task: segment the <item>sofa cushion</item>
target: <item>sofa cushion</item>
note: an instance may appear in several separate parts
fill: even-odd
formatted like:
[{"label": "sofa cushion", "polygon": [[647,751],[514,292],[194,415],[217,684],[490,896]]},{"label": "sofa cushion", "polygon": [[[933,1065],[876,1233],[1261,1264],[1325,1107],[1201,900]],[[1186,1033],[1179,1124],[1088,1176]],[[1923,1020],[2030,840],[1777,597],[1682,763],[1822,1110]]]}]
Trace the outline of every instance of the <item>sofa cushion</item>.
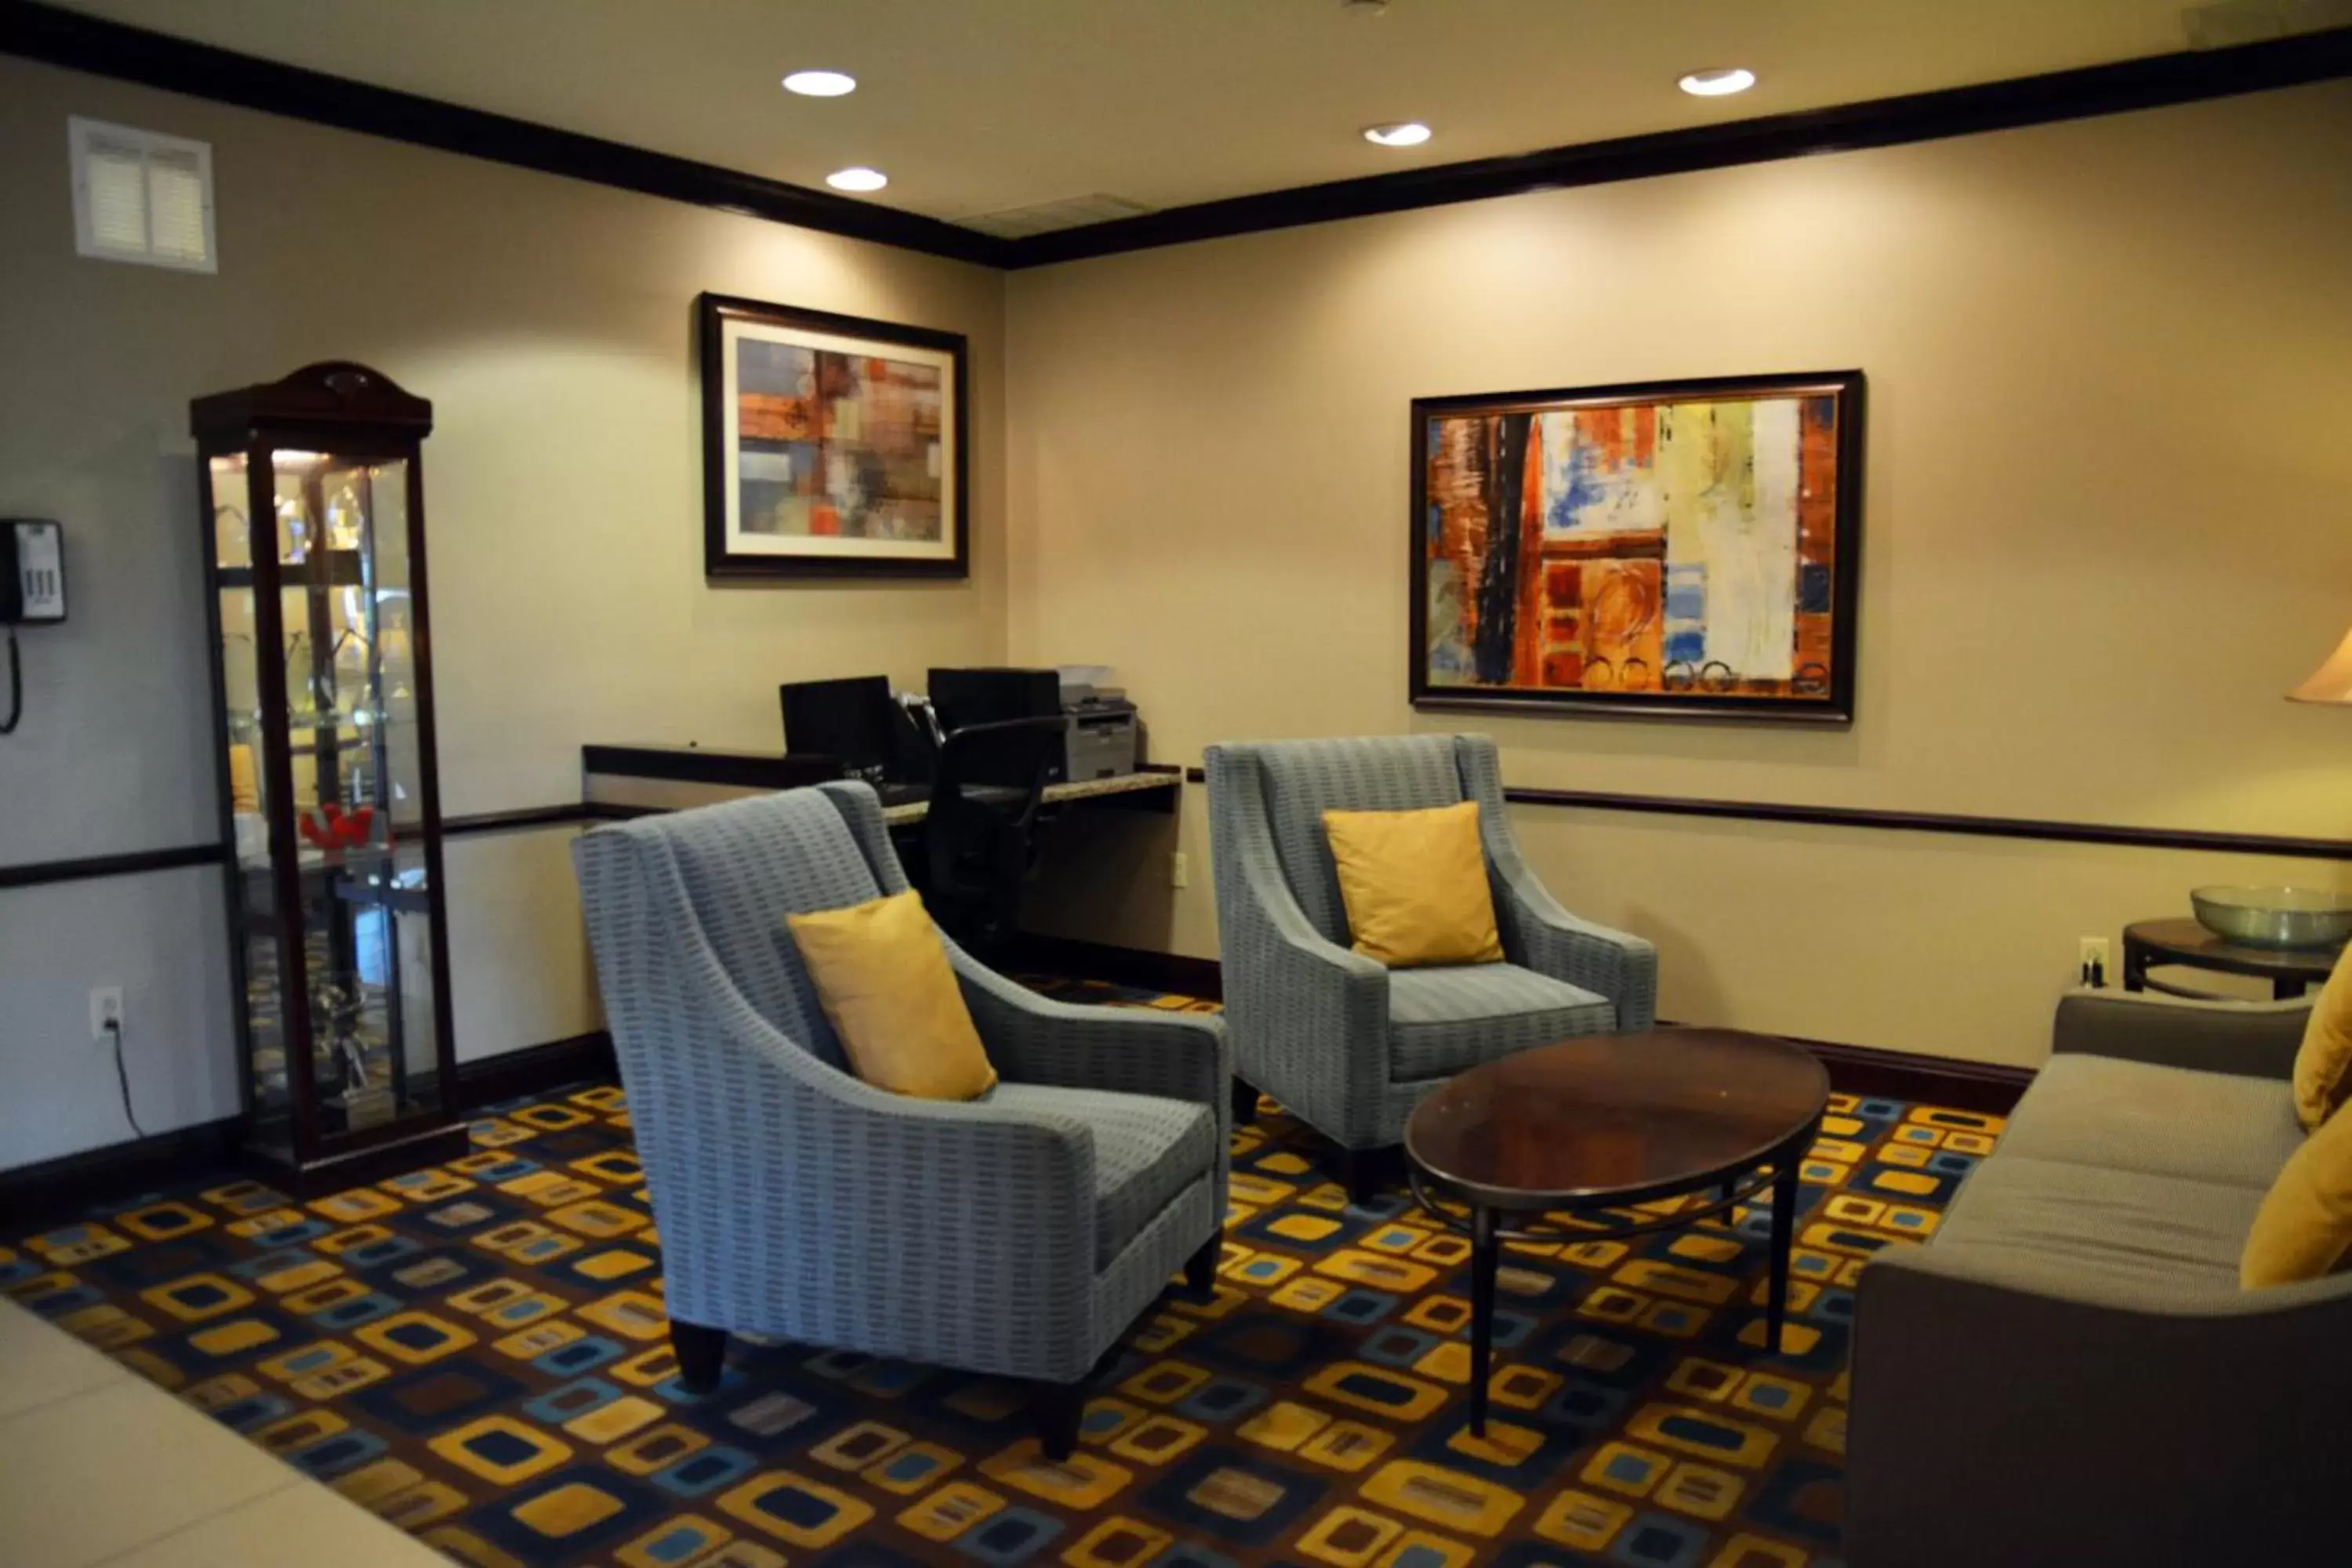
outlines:
[{"label": "sofa cushion", "polygon": [[1616,1026],[1615,1007],[1606,997],[1511,963],[1483,963],[1391,971],[1389,976],[1391,1075],[1401,1082],[1439,1079],[1538,1044],[1613,1031]]},{"label": "sofa cushion", "polygon": [[2096,1055],[2063,1053],[2051,1058],[2013,1110],[1995,1161],[2013,1155],[2266,1189],[2303,1139],[2289,1086],[2283,1080],[2164,1067]]},{"label": "sofa cushion", "polygon": [[1999,1277],[2064,1297],[2104,1299],[2143,1297],[2152,1305],[2238,1292],[2240,1255],[2263,1195],[2260,1189],[2023,1156],[2005,1147],[1970,1175],[1947,1211],[1931,1249],[1946,1258],[1976,1258]]},{"label": "sofa cushion", "polygon": [[1103,1090],[1003,1082],[982,1101],[1066,1116],[1085,1121],[1092,1130],[1095,1152],[1096,1267],[1107,1266],[1143,1227],[1192,1183],[1212,1173],[1219,1151],[1215,1112],[1202,1104],[1159,1097]]}]

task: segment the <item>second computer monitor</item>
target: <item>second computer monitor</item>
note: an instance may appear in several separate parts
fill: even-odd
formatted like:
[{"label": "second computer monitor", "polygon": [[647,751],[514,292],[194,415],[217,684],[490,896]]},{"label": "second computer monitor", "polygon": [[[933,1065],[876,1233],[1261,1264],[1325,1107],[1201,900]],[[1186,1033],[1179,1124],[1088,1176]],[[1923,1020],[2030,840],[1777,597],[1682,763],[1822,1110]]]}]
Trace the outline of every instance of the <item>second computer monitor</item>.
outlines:
[{"label": "second computer monitor", "polygon": [[929,672],[929,696],[943,735],[974,724],[1035,717],[1052,717],[1061,715],[1058,673],[1053,669],[999,668],[932,668]]},{"label": "second computer monitor", "polygon": [[824,754],[839,759],[845,774],[877,780],[896,770],[898,756],[894,700],[887,676],[877,676],[784,683],[780,689],[786,750],[791,752]]}]

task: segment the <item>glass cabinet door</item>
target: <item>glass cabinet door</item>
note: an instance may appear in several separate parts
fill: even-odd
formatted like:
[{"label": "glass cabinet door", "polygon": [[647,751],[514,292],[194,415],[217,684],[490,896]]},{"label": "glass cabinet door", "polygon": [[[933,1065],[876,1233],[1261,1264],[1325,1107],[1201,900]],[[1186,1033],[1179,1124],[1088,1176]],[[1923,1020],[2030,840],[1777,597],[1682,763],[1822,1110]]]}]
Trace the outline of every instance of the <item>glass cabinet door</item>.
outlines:
[{"label": "glass cabinet door", "polygon": [[280,450],[273,453],[278,591],[312,1077],[321,1134],[359,1131],[436,1104],[430,921],[421,805],[422,782],[408,636],[407,461]]},{"label": "glass cabinet door", "polygon": [[286,1014],[275,880],[272,876],[268,738],[260,674],[264,632],[259,623],[247,457],[238,453],[209,459],[225,747],[235,917],[231,941],[238,948],[250,1110],[281,1133],[292,1099],[288,1043],[291,1025]]}]

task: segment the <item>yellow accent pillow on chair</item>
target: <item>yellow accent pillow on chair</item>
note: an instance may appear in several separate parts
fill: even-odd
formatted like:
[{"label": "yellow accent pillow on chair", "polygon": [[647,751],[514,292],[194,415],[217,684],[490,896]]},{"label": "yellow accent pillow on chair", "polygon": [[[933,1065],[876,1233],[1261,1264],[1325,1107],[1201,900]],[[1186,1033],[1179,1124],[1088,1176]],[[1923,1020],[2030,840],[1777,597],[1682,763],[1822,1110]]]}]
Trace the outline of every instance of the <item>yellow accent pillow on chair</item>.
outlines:
[{"label": "yellow accent pillow on chair", "polygon": [[917,893],[910,890],[850,907],[785,917],[789,928],[856,1077],[877,1088],[915,1098],[968,1101],[998,1083],[940,938]]},{"label": "yellow accent pillow on chair", "polygon": [[2352,947],[2337,962],[2311,1012],[2294,1067],[2293,1084],[2296,1113],[2306,1131],[2318,1129],[2352,1093]]},{"label": "yellow accent pillow on chair", "polygon": [[1356,951],[1391,967],[1500,962],[1504,958],[1478,828],[1478,805],[1474,801],[1444,807],[1404,811],[1324,811],[1323,818]]},{"label": "yellow accent pillow on chair", "polygon": [[2290,1155],[2259,1208],[2242,1257],[2241,1283],[2246,1289],[2321,1278],[2338,1268],[2352,1250],[2352,1111],[2338,1110]]}]

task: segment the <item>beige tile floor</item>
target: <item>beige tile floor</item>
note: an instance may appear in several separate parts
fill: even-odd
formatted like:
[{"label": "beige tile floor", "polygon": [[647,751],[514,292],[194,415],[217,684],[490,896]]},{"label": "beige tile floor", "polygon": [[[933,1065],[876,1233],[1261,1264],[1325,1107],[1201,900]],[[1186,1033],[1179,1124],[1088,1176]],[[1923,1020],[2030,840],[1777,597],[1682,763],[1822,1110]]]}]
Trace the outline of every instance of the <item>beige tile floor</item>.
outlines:
[{"label": "beige tile floor", "polygon": [[11,1301],[0,1300],[0,1560],[29,1568],[291,1568],[332,1563],[338,1568],[421,1568],[445,1563],[438,1555]]}]

